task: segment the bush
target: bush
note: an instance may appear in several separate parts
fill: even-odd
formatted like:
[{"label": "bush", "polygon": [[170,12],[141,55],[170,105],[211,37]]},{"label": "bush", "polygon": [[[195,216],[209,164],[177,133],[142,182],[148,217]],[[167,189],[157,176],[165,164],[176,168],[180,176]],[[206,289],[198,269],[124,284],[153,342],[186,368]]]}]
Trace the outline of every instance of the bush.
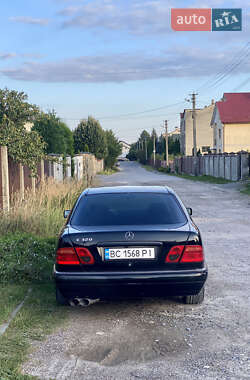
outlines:
[{"label": "bush", "polygon": [[55,253],[56,237],[66,221],[63,217],[63,210],[72,208],[78,196],[85,187],[84,183],[72,181],[61,183],[56,183],[52,180],[48,180],[39,187],[35,194],[30,190],[27,191],[23,200],[17,192],[11,203],[11,207],[10,212],[0,212],[1,221],[0,226],[0,283],[19,283],[45,282],[51,280]]},{"label": "bush", "polygon": [[55,254],[56,238],[40,238],[31,236],[27,234],[20,234],[16,235],[10,235],[0,238],[0,283],[21,283],[44,282],[51,280],[52,276],[52,270]]},{"label": "bush", "polygon": [[158,171],[165,173],[170,173],[171,171],[170,167],[165,168],[167,167],[160,167],[159,166]]}]

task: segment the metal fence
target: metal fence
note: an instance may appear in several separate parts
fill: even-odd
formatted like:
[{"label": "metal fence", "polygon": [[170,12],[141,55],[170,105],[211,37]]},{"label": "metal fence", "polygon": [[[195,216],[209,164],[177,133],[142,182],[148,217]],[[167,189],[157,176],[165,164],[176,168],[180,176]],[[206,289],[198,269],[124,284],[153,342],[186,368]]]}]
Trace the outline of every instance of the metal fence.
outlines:
[{"label": "metal fence", "polygon": [[195,156],[187,156],[176,158],[173,161],[170,166],[172,171],[182,173],[193,175],[206,175],[223,178],[229,180],[235,181],[242,180],[249,176],[249,152],[240,152],[238,153],[234,153],[226,154],[228,153],[218,154],[209,154],[201,156],[193,157]]}]

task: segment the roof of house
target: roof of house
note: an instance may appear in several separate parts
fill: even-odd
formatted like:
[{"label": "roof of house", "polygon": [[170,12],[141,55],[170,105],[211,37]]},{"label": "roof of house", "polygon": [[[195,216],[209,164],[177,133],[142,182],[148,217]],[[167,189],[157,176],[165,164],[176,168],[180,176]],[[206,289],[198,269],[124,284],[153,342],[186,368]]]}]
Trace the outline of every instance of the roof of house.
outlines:
[{"label": "roof of house", "polygon": [[223,98],[221,101],[216,102],[216,105],[219,112],[220,118],[222,123],[239,123],[250,122],[250,92],[246,93],[224,93]]},{"label": "roof of house", "polygon": [[123,140],[119,140],[119,142],[124,146],[129,147],[132,145],[128,143]]},{"label": "roof of house", "polygon": [[180,134],[180,128],[179,127],[175,127],[175,129],[171,131],[169,131],[168,135],[171,136],[171,135]]}]

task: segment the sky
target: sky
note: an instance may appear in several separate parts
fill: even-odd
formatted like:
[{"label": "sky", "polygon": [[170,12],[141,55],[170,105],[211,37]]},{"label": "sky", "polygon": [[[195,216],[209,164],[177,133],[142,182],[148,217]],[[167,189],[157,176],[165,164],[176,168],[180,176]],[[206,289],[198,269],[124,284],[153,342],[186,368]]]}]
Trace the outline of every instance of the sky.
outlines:
[{"label": "sky", "polygon": [[[2,0],[0,16],[1,39],[0,50],[0,87],[26,92],[30,102],[37,104],[44,112],[54,109],[60,118],[72,129],[78,125],[79,121],[91,115],[99,120],[104,129],[112,129],[118,138],[131,143],[135,141],[144,128],[150,133],[154,127],[159,134],[163,131],[163,120],[168,120],[169,131],[179,125],[179,113],[192,105],[188,101],[192,92],[197,92],[197,107],[203,107],[210,104],[212,99],[219,100],[225,92],[250,92],[250,1],[198,0],[188,1],[174,0]],[[242,8],[242,31],[208,32],[179,32],[171,30],[170,8]]]}]

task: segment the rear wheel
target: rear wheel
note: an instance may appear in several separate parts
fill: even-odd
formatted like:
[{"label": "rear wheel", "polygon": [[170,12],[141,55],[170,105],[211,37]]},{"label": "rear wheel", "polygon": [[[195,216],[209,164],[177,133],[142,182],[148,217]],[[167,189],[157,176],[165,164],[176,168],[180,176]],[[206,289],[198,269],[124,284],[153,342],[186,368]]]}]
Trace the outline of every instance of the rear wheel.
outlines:
[{"label": "rear wheel", "polygon": [[56,300],[59,305],[69,305],[69,304],[68,300],[64,297],[60,290],[56,287]]},{"label": "rear wheel", "polygon": [[195,295],[192,295],[184,296],[184,303],[189,304],[201,304],[203,302],[204,298],[205,290],[204,286],[203,286],[199,293]]}]

